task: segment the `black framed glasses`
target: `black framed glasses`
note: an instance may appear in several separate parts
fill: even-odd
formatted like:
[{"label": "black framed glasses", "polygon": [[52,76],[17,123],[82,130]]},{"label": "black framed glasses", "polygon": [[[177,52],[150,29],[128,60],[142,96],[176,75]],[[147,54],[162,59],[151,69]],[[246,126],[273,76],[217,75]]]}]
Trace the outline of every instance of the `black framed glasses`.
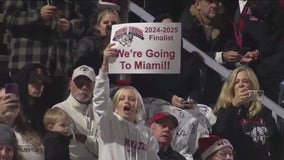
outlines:
[{"label": "black framed glasses", "polygon": [[234,157],[234,152],[231,150],[220,150],[216,152],[215,155],[216,156],[224,160],[226,160],[227,156],[231,156],[229,157],[232,158]]}]

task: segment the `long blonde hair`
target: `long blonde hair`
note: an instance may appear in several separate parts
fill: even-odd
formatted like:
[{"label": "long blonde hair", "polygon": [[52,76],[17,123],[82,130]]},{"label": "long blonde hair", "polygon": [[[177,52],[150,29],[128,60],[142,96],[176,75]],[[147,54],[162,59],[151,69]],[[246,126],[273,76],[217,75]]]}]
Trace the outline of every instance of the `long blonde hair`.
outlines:
[{"label": "long blonde hair", "polygon": [[98,15],[97,18],[96,26],[98,26],[102,20],[104,16],[108,14],[112,14],[115,15],[118,21],[119,24],[120,22],[120,17],[117,11],[113,9],[109,8],[104,8],[106,9],[101,10]]},{"label": "long blonde hair", "polygon": [[27,142],[29,142],[32,146],[36,148],[37,151],[42,152],[43,152],[43,145],[41,139],[38,135],[33,129],[29,127],[23,114],[21,110],[14,122],[13,126],[15,129],[15,131],[19,132]]},{"label": "long blonde hair", "polygon": [[[234,90],[236,79],[238,73],[243,71],[247,73],[249,79],[253,90],[259,90],[259,85],[258,80],[255,74],[252,69],[246,66],[242,66],[233,70],[229,77],[228,78],[225,82],[222,88],[221,92],[219,96],[216,104],[214,108],[214,113],[216,114],[220,108],[227,108],[230,104],[231,106],[231,102],[235,95]],[[251,118],[258,114],[262,109],[262,104],[258,101],[253,101],[248,104],[248,117]]]},{"label": "long blonde hair", "polygon": [[121,93],[128,89],[134,91],[136,100],[135,108],[136,106],[137,110],[137,111],[135,119],[135,123],[140,123],[140,122],[144,123],[145,117],[145,109],[144,107],[142,98],[140,94],[134,87],[130,86],[126,86],[119,88],[115,93],[113,99],[113,111],[115,112],[116,109],[118,105],[120,96],[121,96]]}]

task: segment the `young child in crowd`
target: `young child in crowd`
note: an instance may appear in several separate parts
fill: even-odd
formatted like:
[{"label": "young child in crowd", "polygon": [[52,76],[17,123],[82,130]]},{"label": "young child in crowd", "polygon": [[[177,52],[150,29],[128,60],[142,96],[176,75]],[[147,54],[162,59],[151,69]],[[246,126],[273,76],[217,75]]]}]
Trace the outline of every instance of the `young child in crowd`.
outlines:
[{"label": "young child in crowd", "polygon": [[53,160],[57,159],[64,160],[68,160],[70,159],[69,154],[69,143],[72,136],[71,137],[68,133],[69,120],[70,121],[68,114],[60,108],[56,107],[56,108],[49,109],[45,114],[43,119],[45,127],[47,131],[44,137],[45,156],[45,160]]},{"label": "young child in crowd", "polygon": [[144,159],[151,160],[159,160],[158,153],[159,146],[155,137],[151,135],[150,130],[145,125],[145,110],[142,98],[139,92],[133,86],[125,86],[118,89],[115,93],[112,100],[110,99],[109,95],[110,91],[108,73],[108,61],[110,57],[115,57],[117,54],[117,49],[112,48],[115,44],[113,43],[108,45],[104,51],[104,60],[99,74],[96,78],[96,83],[93,94],[94,109],[92,109],[98,113],[102,113],[98,121],[98,135],[97,139],[99,148],[99,160],[134,160],[132,159],[140,160]]},{"label": "young child in crowd", "polygon": [[3,120],[0,114],[0,133],[0,159],[7,160],[22,160],[22,159],[17,150],[17,140],[14,132],[12,128],[6,124],[2,123],[3,121]]}]

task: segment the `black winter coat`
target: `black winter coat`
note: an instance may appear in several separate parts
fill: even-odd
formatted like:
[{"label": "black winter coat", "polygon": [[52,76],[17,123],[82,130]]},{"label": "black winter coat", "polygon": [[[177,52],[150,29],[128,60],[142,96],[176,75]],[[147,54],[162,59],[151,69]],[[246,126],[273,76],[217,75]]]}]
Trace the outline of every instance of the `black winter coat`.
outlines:
[{"label": "black winter coat", "polygon": [[45,160],[70,160],[69,151],[69,143],[72,137],[73,136],[67,136],[60,134],[62,133],[51,131],[47,131],[44,137],[44,138]]}]

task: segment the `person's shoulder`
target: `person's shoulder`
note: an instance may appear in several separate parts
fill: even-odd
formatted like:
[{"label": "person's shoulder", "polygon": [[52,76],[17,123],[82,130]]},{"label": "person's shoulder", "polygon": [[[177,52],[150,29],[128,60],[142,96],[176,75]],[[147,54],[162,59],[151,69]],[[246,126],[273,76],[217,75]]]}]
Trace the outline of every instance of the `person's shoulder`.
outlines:
[{"label": "person's shoulder", "polygon": [[183,10],[181,15],[180,20],[182,23],[188,23],[196,20],[194,16],[195,14],[196,16],[197,12],[194,6],[190,5],[191,6],[188,6]]},{"label": "person's shoulder", "polygon": [[186,160],[186,158],[178,152],[174,150],[173,149],[174,158],[177,160]]},{"label": "person's shoulder", "polygon": [[66,136],[59,132],[53,131],[47,131],[44,135],[43,139],[44,141],[51,140],[51,139],[54,140],[68,140],[72,138],[72,136]]},{"label": "person's shoulder", "polygon": [[46,131],[46,133],[44,135],[43,140],[45,141],[49,139],[58,139],[56,138],[61,137],[61,134],[59,132],[51,131]]},{"label": "person's shoulder", "polygon": [[69,104],[68,106],[68,98],[58,103],[51,107],[52,108],[56,108],[56,107],[61,109],[65,111],[69,109],[67,108],[71,108]]}]

